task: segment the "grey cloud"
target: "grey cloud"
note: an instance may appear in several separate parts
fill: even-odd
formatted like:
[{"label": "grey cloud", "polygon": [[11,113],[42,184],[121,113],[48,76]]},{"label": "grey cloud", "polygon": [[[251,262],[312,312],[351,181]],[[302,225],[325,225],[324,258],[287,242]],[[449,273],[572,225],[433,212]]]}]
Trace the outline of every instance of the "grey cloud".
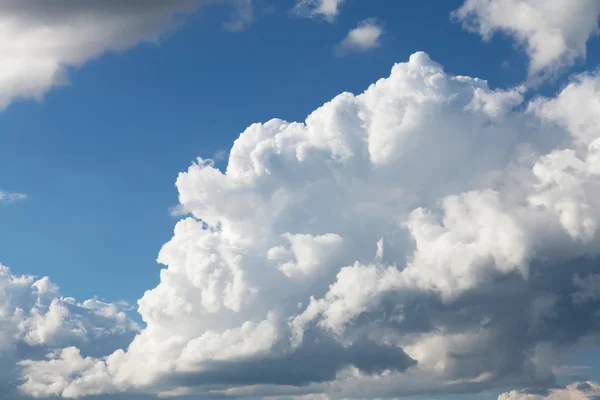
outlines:
[{"label": "grey cloud", "polygon": [[382,345],[367,339],[357,340],[346,348],[333,338],[323,334],[316,333],[307,337],[300,348],[290,353],[285,351],[266,358],[259,358],[226,362],[218,362],[212,361],[205,364],[207,372],[195,373],[173,379],[169,379],[169,383],[178,386],[233,385],[251,385],[270,384],[288,386],[303,386],[311,383],[326,382],[334,380],[337,374],[343,367],[354,366],[365,373],[372,374],[379,373],[387,369],[401,372],[417,363],[397,347]]},{"label": "grey cloud", "polygon": [[3,55],[3,67],[4,73],[0,73],[0,108],[4,108],[17,98],[41,99],[51,87],[63,85],[68,81],[67,69],[79,67],[90,60],[98,57],[107,52],[123,50],[143,41],[154,41],[177,24],[180,16],[187,14],[203,6],[226,3],[228,0],[174,0],[170,1],[154,0],[105,0],[101,1],[85,0],[78,1],[64,0],[37,1],[33,0],[0,0],[0,21],[1,27],[0,51]]}]

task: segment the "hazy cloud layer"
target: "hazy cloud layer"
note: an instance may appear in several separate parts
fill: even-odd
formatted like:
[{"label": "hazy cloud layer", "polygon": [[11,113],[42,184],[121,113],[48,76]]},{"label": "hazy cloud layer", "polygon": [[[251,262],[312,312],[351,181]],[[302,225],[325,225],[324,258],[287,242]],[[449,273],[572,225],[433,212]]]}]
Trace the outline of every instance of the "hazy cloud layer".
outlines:
[{"label": "hazy cloud layer", "polygon": [[[447,74],[422,51],[394,66],[389,78],[381,79],[358,96],[344,92],[310,114],[304,123],[273,120],[248,127],[233,144],[225,173],[213,167],[211,161],[200,159],[176,179],[181,211],[190,214],[176,225],[173,237],[161,250],[157,261],[164,264],[160,284],[139,299],[139,311],[146,325],[127,347],[100,356],[64,346],[43,359],[19,362],[23,393],[72,397],[103,393],[195,394],[211,398],[226,396],[320,396],[328,398],[382,398],[402,395],[475,392],[494,387],[548,388],[557,386],[552,368],[583,340],[598,340],[598,224],[600,213],[600,135],[596,105],[600,103],[599,74],[579,75],[554,98],[538,97],[524,104],[522,88],[492,91],[484,80]],[[48,340],[54,336],[31,334],[29,340]],[[503,395],[522,399],[521,391]],[[561,390],[582,391],[580,386]]]}]

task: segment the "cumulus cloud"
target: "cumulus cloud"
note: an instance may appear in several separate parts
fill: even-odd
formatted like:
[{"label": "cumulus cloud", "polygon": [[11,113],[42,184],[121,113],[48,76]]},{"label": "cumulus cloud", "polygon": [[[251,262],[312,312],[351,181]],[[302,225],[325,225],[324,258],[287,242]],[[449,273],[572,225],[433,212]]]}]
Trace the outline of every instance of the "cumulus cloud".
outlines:
[{"label": "cumulus cloud", "polygon": [[23,200],[27,198],[27,195],[24,193],[11,192],[7,192],[3,190],[0,189],[0,203],[3,202],[11,202]]},{"label": "cumulus cloud", "polygon": [[498,400],[568,400],[592,400],[597,399],[600,394],[600,384],[590,381],[584,382],[574,383],[563,389],[557,389],[549,391],[547,394],[537,394],[515,391],[502,394],[498,397]]},{"label": "cumulus cloud", "polygon": [[336,52],[340,55],[342,55],[353,52],[364,52],[370,50],[379,46],[381,37],[384,33],[383,25],[375,19],[367,19],[360,22],[357,27],[349,31],[347,35],[337,47]]},{"label": "cumulus cloud", "polygon": [[[593,103],[600,100],[600,74],[581,75],[553,98],[538,97],[524,104],[521,87],[493,91],[484,80],[450,74],[421,51],[393,67],[390,76],[376,82],[359,96],[344,92],[311,113],[303,123],[274,120],[249,126],[233,144],[225,171],[218,170],[210,160],[199,159],[177,178],[180,211],[189,215],[177,223],[172,239],[162,247],[157,260],[164,265],[158,286],[146,292],[137,305],[145,326],[126,347],[101,355],[85,353],[80,345],[64,346],[42,358],[21,359],[21,392],[37,396],[79,397],[96,394],[149,393],[171,396],[190,394],[211,398],[249,396],[316,396],[320,398],[381,398],[428,394],[476,392],[497,387],[530,388],[558,387],[552,367],[581,342],[598,340],[600,331],[597,290],[600,202],[600,137]],[[55,324],[63,313],[61,301],[40,314],[29,312],[36,329],[22,340],[49,342],[77,330]],[[581,386],[557,389],[556,393],[581,391]],[[528,395],[517,391],[504,396]]]},{"label": "cumulus cloud", "polygon": [[551,76],[564,69],[571,66],[579,59],[586,58],[586,44],[589,38],[598,33],[598,20],[600,13],[600,2],[596,0],[583,0],[579,1],[565,0],[466,0],[462,6],[453,13],[453,17],[461,21],[466,29],[479,34],[487,40],[497,33],[504,33],[513,37],[525,50],[530,60],[529,71],[530,78],[537,78]]},{"label": "cumulus cloud", "polygon": [[4,108],[16,98],[27,98],[40,99],[51,87],[67,84],[68,68],[78,67],[108,51],[121,51],[142,41],[156,41],[164,31],[174,26],[180,14],[192,11],[197,7],[216,2],[212,0],[141,1],[135,0],[109,1],[77,1],[51,0],[40,2],[16,0],[1,0],[0,5],[0,49],[3,66],[0,72],[0,108]]},{"label": "cumulus cloud", "polygon": [[346,0],[296,0],[294,11],[299,15],[314,18],[323,18],[332,23],[338,15],[340,7]]},{"label": "cumulus cloud", "polygon": [[[28,362],[45,359],[49,354],[74,352],[97,356],[125,345],[130,341],[139,328],[122,310],[120,306],[93,299],[78,303],[75,299],[61,296],[59,288],[46,277],[38,279],[32,276],[15,276],[7,267],[0,265],[0,388],[5,395],[15,394],[14,382],[19,378],[15,366],[22,362],[24,367]],[[78,346],[78,349],[70,349],[69,346]]]}]

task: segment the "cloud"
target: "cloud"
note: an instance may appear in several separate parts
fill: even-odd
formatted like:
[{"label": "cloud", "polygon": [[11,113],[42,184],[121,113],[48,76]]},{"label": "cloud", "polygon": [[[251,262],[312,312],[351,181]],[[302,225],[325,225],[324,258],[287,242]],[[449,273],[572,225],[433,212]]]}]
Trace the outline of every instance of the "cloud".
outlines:
[{"label": "cloud", "polygon": [[3,202],[11,202],[23,200],[27,198],[27,195],[23,193],[19,193],[7,192],[0,189],[0,203]]},{"label": "cloud", "polygon": [[323,18],[332,23],[338,15],[340,6],[346,1],[344,0],[297,0],[294,8],[294,12],[299,15],[312,18]]},{"label": "cloud", "polygon": [[600,274],[592,274],[584,278],[583,278],[578,275],[573,276],[573,283],[579,290],[573,294],[574,302],[579,303],[585,303],[589,301],[595,301],[600,300]]},{"label": "cloud", "polygon": [[546,394],[537,394],[515,391],[502,394],[498,397],[498,400],[560,400],[564,399],[575,400],[592,400],[597,399],[600,394],[600,384],[590,381],[585,382],[580,382],[569,385],[563,389],[557,389],[551,390]]},{"label": "cloud", "polygon": [[600,2],[593,0],[574,1],[568,0],[466,0],[460,8],[453,12],[453,17],[460,21],[467,30],[480,34],[485,40],[489,40],[495,33],[504,33],[514,37],[518,44],[523,46],[530,60],[529,69],[529,77],[537,79],[554,75],[573,65],[579,59],[584,59],[586,55],[586,44],[589,38],[598,33],[598,19],[600,15]]},{"label": "cloud", "polygon": [[253,4],[252,0],[235,0],[233,4],[234,8],[232,19],[229,21],[224,23],[223,26],[226,30],[233,31],[241,31],[247,28],[254,20],[254,11]]},{"label": "cloud", "polygon": [[581,365],[562,365],[553,368],[553,372],[557,375],[566,376],[581,376],[582,372],[590,371],[594,369],[593,367]]},{"label": "cloud", "polygon": [[52,87],[67,84],[68,69],[78,67],[106,52],[124,50],[142,41],[156,41],[166,31],[175,26],[181,15],[192,11],[200,6],[216,2],[212,0],[194,0],[152,1],[127,0],[98,2],[86,0],[73,2],[61,0],[49,0],[41,3],[17,0],[1,0],[0,5],[0,51],[3,55],[3,67],[0,73],[0,110],[18,98],[41,99]]},{"label": "cloud", "polygon": [[[524,100],[522,88],[492,90],[484,80],[450,74],[422,51],[393,67],[390,76],[379,80],[358,96],[344,92],[311,113],[303,123],[275,119],[249,126],[233,144],[224,173],[209,160],[199,159],[176,179],[181,212],[189,214],[176,224],[172,239],[161,248],[157,261],[164,265],[159,283],[138,301],[138,311],[146,325],[127,346],[100,354],[86,353],[74,336],[45,358],[20,358],[21,392],[33,395],[75,397],[98,394],[196,395],[203,397],[266,397],[373,398],[479,392],[490,388],[558,388],[552,366],[564,364],[570,351],[585,342],[598,341],[600,329],[596,291],[600,206],[600,137],[594,129],[600,73],[578,76],[555,97]],[[23,340],[49,342],[75,330],[55,324],[64,311],[51,301],[43,314],[30,313],[37,329]]]},{"label": "cloud", "polygon": [[[7,395],[17,396],[14,384],[19,377],[16,365],[43,359],[49,354],[75,352],[97,357],[127,344],[140,329],[117,305],[92,299],[79,303],[71,298],[61,296],[59,288],[46,277],[39,279],[32,276],[15,276],[7,267],[0,265],[0,363],[0,389]],[[78,346],[78,350],[66,348],[69,346]]]},{"label": "cloud", "polygon": [[360,22],[357,27],[349,31],[347,35],[337,47],[336,52],[340,55],[355,52],[364,52],[370,50],[379,46],[381,37],[384,33],[383,25],[375,19],[367,19]]}]

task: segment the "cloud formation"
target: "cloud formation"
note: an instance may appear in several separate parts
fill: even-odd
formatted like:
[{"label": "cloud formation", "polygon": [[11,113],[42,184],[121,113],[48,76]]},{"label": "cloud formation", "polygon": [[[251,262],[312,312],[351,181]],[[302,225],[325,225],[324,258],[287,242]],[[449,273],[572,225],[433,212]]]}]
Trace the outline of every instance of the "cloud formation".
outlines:
[{"label": "cloud formation", "polygon": [[598,19],[600,15],[600,2],[596,0],[583,0],[579,1],[565,0],[466,0],[462,6],[452,14],[461,21],[466,29],[479,34],[487,41],[496,33],[504,33],[513,37],[525,50],[530,60],[529,69],[530,78],[539,78],[552,76],[571,66],[579,59],[584,59],[586,55],[586,43],[591,36],[598,34]]},{"label": "cloud formation", "polygon": [[78,67],[108,51],[121,51],[142,41],[155,41],[176,23],[179,15],[192,11],[200,6],[215,3],[214,0],[141,1],[137,0],[99,1],[83,0],[79,1],[51,0],[44,1],[0,0],[0,49],[3,66],[0,72],[0,110],[18,98],[41,99],[45,93],[53,87],[67,84],[68,69]]},{"label": "cloud formation", "polygon": [[384,32],[384,28],[381,22],[374,19],[367,19],[360,22],[357,27],[349,31],[347,35],[337,47],[336,50],[339,55],[342,55],[353,52],[364,52],[380,46],[380,39]]},{"label": "cloud formation", "polygon": [[0,189],[0,203],[3,202],[11,202],[23,200],[27,198],[27,195],[24,193],[11,192],[7,192],[3,190]]},{"label": "cloud formation", "polygon": [[[598,340],[597,252],[600,209],[600,136],[594,104],[600,104],[600,74],[581,75],[554,98],[538,97],[524,104],[521,88],[493,91],[483,79],[449,75],[426,54],[419,51],[359,95],[342,93],[310,114],[303,123],[276,119],[248,127],[234,143],[225,172],[216,169],[210,160],[200,159],[176,179],[181,211],[190,215],[177,223],[172,239],[162,247],[157,260],[164,265],[159,286],[147,291],[137,304],[146,325],[127,347],[100,355],[81,352],[76,344],[38,359],[20,361],[23,394],[74,397],[105,393],[151,393],[169,396],[192,394],[209,397],[321,395],[330,398],[382,398],[416,394],[475,392],[494,387],[556,387],[552,364],[584,340]],[[47,341],[55,337],[46,330],[28,336],[30,341]],[[55,326],[47,311],[35,326]],[[519,391],[504,396],[522,396]]]},{"label": "cloud formation", "polygon": [[[44,359],[47,355],[55,352],[67,354],[73,353],[98,356],[114,350],[127,344],[140,328],[124,312],[119,305],[108,303],[93,299],[78,303],[75,299],[61,296],[59,288],[46,277],[39,279],[32,276],[15,276],[7,267],[0,265],[0,391],[7,396],[17,396],[15,384],[20,377],[17,366],[26,368],[29,363]],[[36,389],[32,386],[30,394],[36,395]],[[47,384],[57,385],[56,381]]]},{"label": "cloud formation", "polygon": [[294,12],[299,15],[312,18],[323,18],[329,22],[333,22],[338,15],[341,6],[346,0],[297,0],[294,8]]},{"label": "cloud formation", "polygon": [[546,394],[533,394],[524,392],[514,391],[502,394],[498,398],[498,400],[593,400],[599,398],[600,394],[600,384],[589,381],[587,382],[581,382],[572,384],[563,389],[557,389],[551,390]]}]

